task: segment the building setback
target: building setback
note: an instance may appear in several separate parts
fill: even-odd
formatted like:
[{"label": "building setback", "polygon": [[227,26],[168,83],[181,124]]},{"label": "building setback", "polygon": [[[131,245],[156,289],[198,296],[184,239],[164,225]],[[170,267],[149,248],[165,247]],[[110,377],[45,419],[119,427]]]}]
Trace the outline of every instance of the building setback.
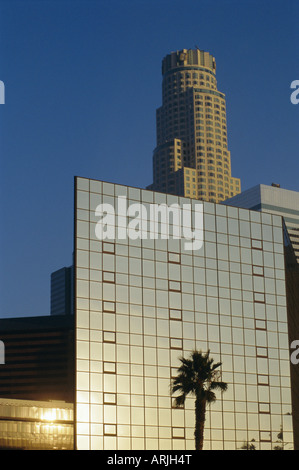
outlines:
[{"label": "building setback", "polygon": [[[288,319],[289,341],[290,345],[297,344],[299,337],[299,316],[298,312],[299,308],[299,192],[281,188],[279,184],[265,185],[261,184],[253,187],[225,201],[224,204],[235,207],[247,208],[249,209],[282,216],[284,220],[285,228],[285,246],[286,282],[288,313]],[[293,415],[295,435],[299,436],[299,365],[291,363],[291,374],[293,405]],[[299,449],[298,437],[294,448]]]},{"label": "building setback", "polygon": [[272,184],[271,186],[261,184],[244,191],[240,194],[228,199],[223,203],[232,206],[241,207],[264,212],[283,216],[289,235],[297,261],[299,262],[299,192],[285,189],[276,184]]},{"label": "building setback", "polygon": [[[180,356],[187,356],[194,349],[211,352],[211,357],[222,362],[222,380],[228,383],[228,389],[208,411],[205,429],[204,449],[239,449],[250,443],[257,449],[272,449],[278,444],[292,450],[297,438],[293,433],[298,412],[292,403],[284,241],[284,224],[281,216],[205,202],[78,177],[75,181],[75,374],[75,448],[80,449],[129,450],[190,450],[194,449],[194,399],[188,398],[183,409],[174,409],[169,390],[170,380],[176,373]],[[140,204],[148,211],[150,204],[178,205],[189,204],[192,217],[199,203],[203,208],[203,245],[199,250],[187,251],[184,238],[161,238],[159,229],[156,238],[142,237],[117,237],[103,240],[99,237],[98,224],[101,219],[99,204],[108,204],[117,211],[120,196],[130,204]],[[135,218],[117,220],[123,230]],[[107,218],[105,228],[111,236],[112,218]],[[283,443],[277,443],[281,429],[283,433]]]},{"label": "building setback", "polygon": [[153,182],[147,189],[208,201],[220,202],[241,192],[240,179],[231,176],[231,159],[228,144],[225,95],[217,89],[216,72],[216,60],[210,53],[199,50],[184,49],[169,54],[163,59],[162,66],[163,83],[162,88],[162,106],[156,111],[156,121],[157,143],[153,156]]}]

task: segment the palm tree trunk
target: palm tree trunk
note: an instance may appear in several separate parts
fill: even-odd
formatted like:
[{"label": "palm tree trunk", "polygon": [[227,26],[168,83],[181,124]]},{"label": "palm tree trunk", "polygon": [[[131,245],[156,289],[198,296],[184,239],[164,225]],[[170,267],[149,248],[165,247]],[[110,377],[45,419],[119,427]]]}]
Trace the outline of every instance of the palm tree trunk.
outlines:
[{"label": "palm tree trunk", "polygon": [[200,399],[198,396],[195,401],[195,434],[194,432],[195,440],[195,449],[198,450],[203,450],[204,432],[205,419],[206,411],[206,400]]}]

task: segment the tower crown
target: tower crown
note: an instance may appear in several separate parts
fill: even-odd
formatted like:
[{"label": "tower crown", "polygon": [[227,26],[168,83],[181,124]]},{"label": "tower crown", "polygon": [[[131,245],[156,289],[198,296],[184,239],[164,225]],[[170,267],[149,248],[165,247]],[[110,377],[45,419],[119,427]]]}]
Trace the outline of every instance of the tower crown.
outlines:
[{"label": "tower crown", "polygon": [[210,69],[215,75],[216,71],[216,62],[214,57],[210,53],[197,49],[183,49],[179,51],[172,52],[164,57],[162,64],[162,74],[164,75],[171,70],[183,67],[191,67],[193,66],[198,67],[202,67]]}]

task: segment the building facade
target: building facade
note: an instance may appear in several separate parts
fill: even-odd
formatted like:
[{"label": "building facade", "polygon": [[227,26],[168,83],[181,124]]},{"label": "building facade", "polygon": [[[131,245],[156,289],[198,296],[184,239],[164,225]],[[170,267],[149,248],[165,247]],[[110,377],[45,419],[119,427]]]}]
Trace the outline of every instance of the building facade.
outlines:
[{"label": "building facade", "polygon": [[73,403],[40,401],[0,398],[0,450],[74,450],[73,418]]},{"label": "building facade", "polygon": [[[174,408],[169,385],[179,365],[179,357],[188,355],[195,349],[210,352],[215,361],[221,361],[222,380],[228,383],[228,389],[207,412],[203,449],[239,449],[250,444],[257,449],[272,449],[278,445],[291,450],[294,446],[291,387],[285,266],[282,217],[238,208],[81,178],[75,178],[75,400],[75,449],[131,450],[194,450],[194,400],[188,397],[183,409]],[[181,208],[185,206],[192,221],[193,235],[197,233],[199,244],[191,249],[186,237],[178,236],[176,222],[164,218],[154,232],[149,231],[149,212],[152,207]],[[196,214],[202,214],[202,227],[196,225]],[[279,438],[283,430],[283,444]]]},{"label": "building facade", "polygon": [[153,183],[148,189],[207,201],[220,202],[241,192],[240,179],[231,176],[231,159],[228,144],[225,95],[217,89],[215,58],[209,53],[198,49],[192,50],[183,49],[169,54],[163,59],[162,66],[163,83],[162,88],[162,106],[157,109],[156,120],[157,143],[153,156]]},{"label": "building facade", "polygon": [[283,216],[298,263],[299,261],[299,192],[285,189],[276,184],[268,185],[263,185],[261,184],[247,190],[236,196],[225,201],[226,205],[236,206]]}]

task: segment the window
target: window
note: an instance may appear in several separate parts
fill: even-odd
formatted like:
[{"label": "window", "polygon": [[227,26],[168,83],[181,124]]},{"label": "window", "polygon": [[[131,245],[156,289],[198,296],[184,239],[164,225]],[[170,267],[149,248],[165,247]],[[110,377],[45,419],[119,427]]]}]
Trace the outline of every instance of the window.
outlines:
[{"label": "window", "polygon": [[104,424],[104,435],[107,436],[116,436],[117,434],[117,425],[115,424]]},{"label": "window", "polygon": [[252,249],[262,250],[263,246],[262,248],[262,241],[260,240],[255,239],[251,239],[251,243]]},{"label": "window", "polygon": [[111,283],[115,283],[115,273],[113,272],[103,271],[103,282]]},{"label": "window", "polygon": [[110,312],[115,313],[115,302],[111,302],[105,301],[103,303],[103,311],[106,312]]},{"label": "window", "polygon": [[253,275],[260,276],[264,276],[264,271],[263,266],[257,266],[253,265],[252,267],[252,271]]},{"label": "window", "polygon": [[113,243],[107,242],[103,242],[102,245],[102,249],[103,253],[107,253],[114,254],[115,252],[115,244]]},{"label": "window", "polygon": [[173,309],[169,309],[169,319],[172,320],[182,320],[182,312],[181,310]]},{"label": "window", "polygon": [[258,409],[259,413],[264,414],[269,414],[270,412],[270,403],[259,403],[258,405]]},{"label": "window", "polygon": [[168,252],[168,262],[175,263],[179,264],[180,262],[180,255],[181,254],[177,253]]},{"label": "window", "polygon": [[108,343],[115,343],[116,341],[116,333],[111,331],[103,331],[103,342]]},{"label": "window", "polygon": [[103,372],[109,374],[116,374],[116,363],[114,362],[103,362]]},{"label": "window", "polygon": [[266,330],[266,321],[264,320],[260,320],[256,319],[255,322],[255,329],[260,330]]},{"label": "window", "polygon": [[169,289],[170,291],[174,291],[178,292],[181,291],[181,283],[178,281],[169,281]]},{"label": "window", "polygon": [[185,428],[181,427],[172,427],[172,438],[175,439],[185,439]]},{"label": "window", "polygon": [[257,357],[266,358],[268,357],[268,351],[267,349],[269,348],[263,347],[256,347],[256,353]]},{"label": "window", "polygon": [[263,293],[254,292],[254,302],[259,303],[265,303],[265,294]]},{"label": "window", "polygon": [[179,350],[183,348],[183,343],[182,339],[176,338],[170,338],[170,348],[173,349],[177,349]]},{"label": "window", "polygon": [[267,431],[260,431],[260,441],[263,442],[271,442],[271,431],[269,430]]},{"label": "window", "polygon": [[104,393],[103,396],[103,403],[106,404],[112,405],[116,405],[116,394],[114,393]]}]

